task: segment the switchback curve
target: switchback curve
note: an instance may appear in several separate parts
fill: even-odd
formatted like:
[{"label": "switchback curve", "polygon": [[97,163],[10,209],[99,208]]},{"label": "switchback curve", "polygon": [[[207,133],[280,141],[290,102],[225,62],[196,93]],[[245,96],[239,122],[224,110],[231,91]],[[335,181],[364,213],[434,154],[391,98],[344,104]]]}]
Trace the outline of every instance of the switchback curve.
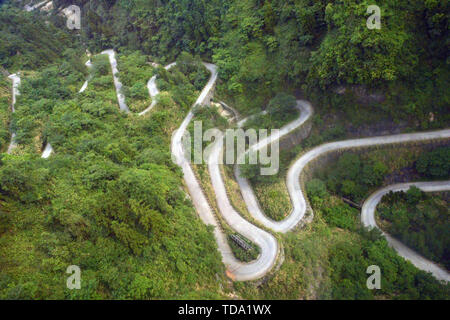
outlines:
[{"label": "switchback curve", "polygon": [[[364,226],[370,229],[375,228],[379,229],[375,218],[375,214],[377,206],[384,196],[390,192],[407,191],[410,187],[415,186],[425,192],[435,192],[450,191],[450,181],[434,181],[432,182],[415,182],[395,184],[382,188],[375,192],[367,198],[363,205],[361,213],[361,221]],[[439,266],[435,263],[427,259],[387,233],[380,230],[390,245],[390,246],[394,248],[399,255],[413,263],[419,269],[432,273],[434,277],[440,280],[448,282],[450,281],[450,274],[444,269]]]}]

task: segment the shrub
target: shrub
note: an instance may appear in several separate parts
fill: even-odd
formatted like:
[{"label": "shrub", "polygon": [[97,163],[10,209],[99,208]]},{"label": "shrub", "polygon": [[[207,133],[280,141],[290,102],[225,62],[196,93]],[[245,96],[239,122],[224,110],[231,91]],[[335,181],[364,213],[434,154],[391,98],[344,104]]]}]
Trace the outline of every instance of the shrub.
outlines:
[{"label": "shrub", "polygon": [[321,180],[319,179],[314,179],[308,182],[307,181],[306,187],[308,194],[311,197],[317,197],[324,198],[328,196],[328,194],[325,183]]},{"label": "shrub", "polygon": [[418,172],[432,178],[448,178],[450,171],[450,147],[446,147],[442,148],[439,148],[433,151],[425,153],[421,155],[416,163],[416,168]]}]

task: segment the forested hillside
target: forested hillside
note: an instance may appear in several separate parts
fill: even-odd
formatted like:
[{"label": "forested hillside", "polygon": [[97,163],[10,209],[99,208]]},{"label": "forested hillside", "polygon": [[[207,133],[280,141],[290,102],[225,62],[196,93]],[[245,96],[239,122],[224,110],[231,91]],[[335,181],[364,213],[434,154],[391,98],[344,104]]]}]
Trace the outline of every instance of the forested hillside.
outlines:
[{"label": "forested hillside", "polygon": [[[263,281],[230,281],[227,277],[212,227],[201,222],[180,169],[171,159],[171,139],[211,75],[202,61],[216,64],[219,72],[213,101],[224,100],[243,116],[252,115],[244,129],[278,129],[302,116],[297,99],[311,100],[314,110],[307,122],[312,128],[307,135],[294,137],[282,150],[278,175],[261,176],[257,164],[240,167],[263,211],[273,220],[282,221],[293,211],[285,179],[292,164],[310,150],[326,142],[370,136],[448,128],[450,124],[448,1],[385,0],[381,6],[381,30],[371,30],[366,27],[368,0],[54,0],[52,10],[25,12],[23,1],[6,0],[0,9],[0,299],[212,299],[235,298],[260,299],[448,299],[450,287],[397,255],[380,233],[362,228],[358,208],[374,190],[400,179],[449,179],[448,141],[429,141],[387,148],[341,152],[324,166],[308,170],[305,193],[314,212],[312,221],[288,233],[274,232],[250,215],[231,165],[220,168],[230,205],[247,220],[273,236],[282,249],[282,260]],[[439,263],[448,266],[448,214],[442,201],[421,194],[413,201],[403,194],[386,198],[380,209],[385,228]],[[238,261],[253,262],[263,250],[247,238],[241,239],[250,249],[246,251],[231,238],[239,235],[219,217],[220,210],[207,165],[193,167],[202,191],[223,229]],[[220,108],[193,108],[193,118],[204,123],[204,128],[237,128],[223,104]],[[65,285],[67,265],[79,265],[83,271],[83,289],[70,292]],[[366,286],[366,266],[377,264],[383,268],[382,290],[370,291]],[[81,30],[69,30],[60,9],[77,4],[81,9]],[[19,72],[21,79],[15,114],[11,114],[11,82],[6,75]],[[110,61],[102,51],[113,48],[117,53],[117,74],[124,86],[116,92]],[[120,112],[117,95],[122,93],[131,113]],[[48,142],[55,150],[49,159],[41,159],[41,153]],[[414,221],[424,207],[430,212],[423,224]],[[154,96],[148,82],[154,75],[160,93]],[[14,131],[17,147],[10,153],[5,153]],[[442,242],[433,238],[434,231],[444,235]],[[154,102],[154,106],[146,115],[138,116]],[[170,62],[178,63],[172,69],[163,68]],[[87,89],[79,92],[86,80]],[[193,133],[192,123],[186,129]]]},{"label": "forested hillside", "polygon": [[15,8],[3,6],[0,11],[0,58],[1,66],[13,72],[19,69],[27,69],[32,70],[54,61],[67,49],[75,45],[74,39],[66,32],[60,28],[56,27],[51,24],[47,24],[41,19],[37,17],[32,13],[26,14]]},{"label": "forested hillside", "polygon": [[97,0],[54,0],[55,7],[62,8],[72,5],[78,5],[82,10],[82,19],[83,27],[81,31],[82,37],[92,51],[98,51],[103,48],[113,47],[118,48],[125,47],[132,50],[141,49],[147,54],[163,58],[166,62],[172,61],[183,51],[210,56],[212,48],[211,38],[216,37],[220,34],[221,24],[221,18],[228,6],[227,1],[213,0],[180,0]]},{"label": "forested hillside", "polygon": [[[420,122],[423,128],[433,126],[428,121],[430,111],[440,114],[439,121],[448,116],[445,111],[450,100],[445,84],[449,74],[445,44],[448,40],[447,21],[448,3],[437,1],[385,1],[380,5],[382,13],[382,30],[369,30],[365,24],[367,7],[371,1],[249,1],[233,1],[223,21],[224,34],[219,41],[219,48],[214,50],[214,58],[218,64],[227,89],[248,107],[258,107],[287,84],[297,88],[303,88],[306,95],[312,97],[318,106],[346,110],[350,116],[359,108],[366,108],[371,105],[395,118],[411,118]],[[370,92],[379,93],[383,98],[371,100],[368,96]],[[346,95],[335,94],[342,85],[346,90]]]},{"label": "forested hillside", "polygon": [[330,107],[347,111],[351,115],[359,107],[373,107],[397,120],[406,119],[414,125],[425,129],[442,125],[448,121],[446,109],[450,100],[445,84],[450,74],[447,60],[448,42],[448,17],[449,3],[444,1],[396,0],[384,1],[381,7],[382,30],[369,30],[366,25],[368,1],[251,0],[237,1],[230,0],[156,1],[132,0],[95,1],[83,0],[76,1],[56,0],[55,7],[64,7],[74,3],[81,6],[83,14],[81,36],[92,52],[108,47],[136,49],[171,62],[182,50],[212,58],[219,66],[224,89],[243,110],[258,108],[283,87],[302,88],[302,92],[323,108]]},{"label": "forested hillside", "polygon": [[[178,168],[171,162],[169,150],[170,134],[181,120],[191,100],[182,105],[175,103],[169,88],[151,117],[127,116],[119,111],[110,66],[106,55],[91,56],[93,66],[90,71],[84,66],[84,52],[65,48],[63,42],[58,42],[59,54],[37,64],[40,49],[33,49],[19,60],[12,59],[18,54],[8,54],[2,61],[3,66],[27,71],[21,72],[22,80],[12,126],[17,133],[18,146],[12,154],[1,153],[0,161],[0,299],[83,299],[220,298],[223,294],[219,288],[224,273],[211,230],[199,221],[191,204],[182,191],[182,181]],[[11,83],[2,78],[0,114],[3,125],[1,133],[2,150],[10,138],[9,128]],[[81,290],[70,291],[66,287],[66,267],[78,264],[83,271],[83,286]],[[174,77],[171,86],[185,86],[184,97],[195,97],[197,82],[189,83],[190,72],[197,71],[194,67],[179,70],[188,74]],[[52,143],[56,153],[48,161],[39,157],[45,140]],[[14,11],[4,14],[11,20],[30,21],[33,14]],[[43,40],[47,35],[50,41],[59,41],[57,33],[43,33]],[[86,92],[77,93],[86,78],[90,79]],[[76,40],[67,32],[63,36],[75,44]],[[9,24],[3,24],[1,28],[9,28]],[[31,26],[34,22],[23,22]]]},{"label": "forested hillside", "polygon": [[430,260],[440,262],[448,269],[450,269],[450,257],[449,246],[450,239],[448,230],[449,230],[448,194],[441,195],[436,193],[434,196],[427,195],[416,188],[412,188],[405,193],[394,193],[390,194],[383,199],[383,205],[379,208],[381,216],[386,224],[386,230],[420,252]]}]

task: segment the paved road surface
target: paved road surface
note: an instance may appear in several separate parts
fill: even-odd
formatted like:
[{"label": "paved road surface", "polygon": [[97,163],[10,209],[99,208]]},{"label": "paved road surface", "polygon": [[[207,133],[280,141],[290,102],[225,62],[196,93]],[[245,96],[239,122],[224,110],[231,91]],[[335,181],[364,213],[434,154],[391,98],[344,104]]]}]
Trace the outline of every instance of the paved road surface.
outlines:
[{"label": "paved road surface", "polygon": [[[194,115],[192,109],[185,118],[178,130],[177,129],[172,138],[172,154],[175,161],[182,169],[184,175],[184,179],[193,203],[201,219],[205,224],[214,226],[214,233],[219,250],[222,256],[222,260],[228,270],[229,274],[233,279],[241,281],[258,279],[263,276],[272,265],[272,261],[266,261],[266,259],[272,260],[266,252],[262,253],[263,258],[249,264],[243,263],[237,260],[232,253],[227,241],[226,236],[222,231],[218,222],[211,209],[200,185],[196,178],[188,160],[184,157],[182,138],[188,126]],[[207,96],[212,89],[217,79],[217,66],[205,63],[205,65],[211,73],[210,79],[193,106],[205,104]],[[241,228],[239,225],[229,225],[234,229]],[[245,220],[241,218],[238,223],[246,224]],[[232,218],[227,216],[225,219],[230,222]],[[276,245],[276,242],[271,245]]]},{"label": "paved road surface", "polygon": [[[21,81],[20,76],[17,74],[13,74],[8,77],[13,81],[12,88],[12,111],[14,114],[15,110],[15,106],[17,97],[20,93],[18,89]],[[17,142],[16,144],[15,139],[16,135],[14,131],[11,136],[11,139],[7,152],[9,155],[17,146]]]},{"label": "paved road surface", "polygon": [[123,86],[118,77],[119,72],[117,68],[117,61],[115,56],[116,54],[114,50],[112,49],[107,49],[109,50],[105,50],[100,54],[107,54],[109,58],[110,65],[111,65],[114,82],[114,83],[116,90],[117,97],[120,109],[121,110],[127,113],[131,112],[130,111],[125,101],[125,97],[122,92],[122,88]]},{"label": "paved road surface", "polygon": [[[149,107],[140,113],[139,114],[140,116],[144,115],[154,108],[157,102],[155,98],[155,96],[159,94],[159,91],[156,84],[156,75],[152,76],[154,77],[151,77],[147,84],[147,89],[148,87],[149,94],[152,99],[152,101]],[[176,65],[176,63],[175,62],[163,67],[167,70],[171,69],[172,67]]]},{"label": "paved road surface", "polygon": [[[249,238],[257,243],[263,249],[259,258],[255,261],[251,263],[242,263],[235,258],[229,246],[225,235],[222,231],[218,222],[215,217],[189,163],[185,156],[183,148],[182,138],[189,124],[193,117],[192,109],[182,123],[179,129],[175,131],[172,140],[172,152],[173,160],[182,168],[185,182],[187,186],[193,203],[200,217],[205,224],[214,226],[214,233],[223,262],[226,266],[231,277],[236,280],[250,280],[257,279],[265,275],[272,267],[275,260],[278,247],[276,240],[273,236],[251,225],[238,214],[233,212],[234,215],[225,215],[224,217],[230,224],[230,226],[238,231],[243,231],[243,235],[248,235],[248,229],[250,229],[255,233],[255,237],[249,236]],[[217,68],[215,65],[204,63],[205,67],[211,72],[211,76],[208,82],[193,106],[206,103],[206,99],[208,95],[213,88],[217,79]],[[147,109],[139,114],[144,115],[153,108],[156,103],[155,97],[159,92],[156,83],[156,76],[153,76],[148,82],[147,86],[150,94],[153,100],[151,106]],[[114,64],[114,51],[107,50],[110,57],[110,63]],[[168,70],[173,67],[176,63],[171,63],[164,68]],[[116,86],[116,90],[120,90],[120,86]],[[275,251],[275,257],[272,256]]]},{"label": "paved road surface", "polygon": [[233,273],[237,280],[248,280],[260,278],[270,271],[274,265],[278,256],[279,248],[277,241],[274,236],[250,223],[246,220],[234,209],[229,200],[222,177],[220,167],[223,148],[223,136],[219,136],[208,159],[208,166],[212,184],[215,194],[219,211],[229,226],[233,229],[247,238],[260,247],[260,254],[258,258],[250,263],[245,264],[237,262],[228,262],[228,267],[234,270]]}]

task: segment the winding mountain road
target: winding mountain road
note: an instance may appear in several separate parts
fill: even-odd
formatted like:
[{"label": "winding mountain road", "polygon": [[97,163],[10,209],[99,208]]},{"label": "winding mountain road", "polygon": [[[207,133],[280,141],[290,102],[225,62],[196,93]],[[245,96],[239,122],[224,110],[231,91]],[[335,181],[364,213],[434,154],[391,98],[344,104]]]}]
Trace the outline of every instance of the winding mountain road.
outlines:
[{"label": "winding mountain road", "polygon": [[[258,201],[248,180],[240,176],[239,166],[235,166],[235,175],[248,210],[254,219],[273,231],[285,233],[295,228],[303,218],[308,208],[306,198],[300,184],[300,176],[307,165],[329,152],[347,149],[372,146],[422,141],[431,141],[437,139],[450,139],[450,129],[438,131],[384,136],[327,143],[313,149],[298,159],[289,169],[286,181],[293,209],[290,215],[282,221],[275,221],[266,216],[259,205]],[[381,199],[382,195],[392,190],[402,190],[412,185],[416,185],[425,191],[447,190],[450,182],[432,182],[426,183],[422,182],[390,186],[383,189],[368,199],[363,208],[361,217],[364,225],[376,227],[375,221],[373,216],[376,205]],[[418,254],[387,234],[385,234],[387,240],[399,255],[410,261],[418,268],[431,273],[438,279],[448,281],[448,273],[436,265]],[[218,162],[220,155],[218,151],[213,153],[213,163],[209,164],[213,187],[216,193],[217,201],[223,215],[235,214],[235,210],[229,203],[223,182],[220,178],[220,171]],[[288,134],[306,122],[312,115],[311,105],[305,101],[298,101],[301,113],[299,118],[286,126],[280,129],[277,139]],[[249,150],[257,151],[271,143],[275,137],[269,137],[250,147]],[[240,128],[247,119],[237,122]],[[223,142],[217,146],[217,150],[223,147]],[[255,242],[259,245],[257,241],[247,236]],[[238,231],[244,235],[247,233]],[[274,256],[273,251],[270,256]]]},{"label": "winding mountain road", "polygon": [[[249,236],[249,238],[265,249],[257,260],[251,263],[242,263],[235,258],[229,245],[225,234],[221,229],[220,225],[217,220],[189,163],[185,156],[182,139],[186,131],[188,126],[194,115],[191,109],[183,121],[181,125],[173,134],[171,146],[173,159],[182,169],[184,175],[184,179],[194,206],[202,221],[207,225],[212,225],[214,228],[214,234],[223,262],[227,268],[229,276],[236,280],[242,281],[258,279],[266,274],[272,267],[275,260],[273,256],[273,252],[278,253],[278,246],[275,238],[271,235],[253,226],[235,212],[233,216],[226,216],[225,218],[230,225],[248,236],[248,228],[255,233],[255,237]],[[211,75],[208,81],[193,106],[207,104],[207,98],[214,86],[217,79],[217,67],[212,64],[204,63],[205,67],[210,71]],[[139,114],[144,115],[154,107],[156,103],[156,99],[154,99],[159,93],[156,83],[156,75],[149,80],[147,85],[149,93],[153,100],[149,108]],[[112,68],[117,70],[117,64],[114,51],[107,50],[103,52],[109,55]],[[122,87],[118,78],[118,71],[115,74],[115,81],[117,94],[118,98]],[[172,63],[164,67],[168,70],[177,64]]]},{"label": "winding mountain road", "polygon": [[[306,197],[301,187],[300,176],[305,168],[313,161],[330,152],[341,150],[364,147],[423,141],[430,141],[438,139],[446,139],[450,138],[450,129],[436,131],[394,135],[348,140],[323,144],[311,150],[298,159],[290,168],[287,175],[287,186],[293,208],[291,214],[284,220],[277,222],[269,218],[263,213],[248,181],[240,176],[238,169],[236,175],[245,202],[250,213],[254,218],[265,226],[277,232],[285,233],[296,227],[298,223],[302,220],[307,210],[307,204]],[[449,182],[431,182],[427,183],[417,183],[397,185],[385,188],[374,195],[370,197],[363,208],[362,215],[363,225],[376,227],[373,216],[374,208],[384,194],[392,190],[404,188],[408,189],[411,184],[417,185],[425,191],[440,191],[449,189]],[[418,268],[425,271],[430,272],[438,279],[448,281],[448,273],[440,268],[435,264],[424,258],[395,239],[386,234],[387,240],[398,253],[400,255],[411,262]]]},{"label": "winding mountain road", "polygon": [[327,143],[319,146],[306,153],[296,161],[290,168],[287,175],[287,185],[293,208],[292,212],[288,218],[284,220],[289,222],[284,224],[280,232],[286,232],[294,228],[297,224],[305,215],[307,207],[306,197],[301,187],[300,180],[300,176],[305,167],[313,161],[330,152],[341,150],[345,150],[364,147],[377,146],[406,143],[410,142],[429,141],[440,139],[446,139],[450,138],[450,129],[436,131],[391,135],[367,138],[346,140],[342,141]]},{"label": "winding mountain road", "polygon": [[[13,81],[12,90],[12,111],[14,114],[15,110],[16,96],[20,94],[19,89],[18,90],[21,80],[19,74],[13,74],[8,77]],[[42,154],[41,158],[48,159],[54,150],[50,143],[47,143]],[[13,132],[11,136],[11,141],[7,151],[9,155],[17,146],[15,139],[16,134]],[[82,93],[88,88],[89,77],[84,83],[78,93]],[[89,68],[91,68],[92,64],[90,60],[88,60],[85,65]]]},{"label": "winding mountain road", "polygon": [[[396,184],[385,187],[375,192],[364,202],[361,213],[361,218],[362,224],[366,227],[379,229],[376,222],[375,215],[377,206],[384,196],[390,192],[407,191],[411,186],[415,186],[425,192],[435,192],[450,191],[450,181],[435,181],[433,182],[416,182]],[[450,281],[450,275],[447,271],[410,248],[405,245],[387,233],[380,230],[386,238],[388,242],[396,251],[399,255],[408,260],[421,270],[432,273],[434,277],[440,280],[448,282]]]},{"label": "winding mountain road", "polygon": [[[15,111],[15,106],[18,94],[19,95],[20,95],[19,88],[18,90],[21,80],[20,76],[17,74],[13,74],[8,77],[12,80],[12,103],[11,108],[13,114]],[[7,153],[10,154],[17,146],[17,142],[16,144],[15,139],[16,135],[15,132],[12,132],[11,137],[11,141],[8,147]]]},{"label": "winding mountain road", "polygon": [[[265,257],[265,252],[272,252],[266,249],[257,261],[250,264],[245,264],[238,261],[234,256],[229,246],[225,235],[222,231],[217,221],[189,164],[185,158],[182,146],[182,137],[193,116],[192,110],[190,111],[184,120],[181,126],[174,134],[172,141],[172,152],[178,164],[182,167],[185,181],[191,195],[194,204],[200,217],[205,224],[214,226],[214,232],[222,259],[229,271],[236,280],[250,280],[259,278],[268,272],[272,266],[273,257]],[[107,54],[112,70],[117,97],[120,109],[128,114],[130,111],[125,101],[125,97],[122,92],[123,86],[118,77],[119,72],[117,66],[116,54],[114,50],[110,49],[102,52],[101,54]],[[206,68],[211,72],[211,77],[194,105],[200,104],[204,104],[207,94],[212,90],[217,78],[217,67],[211,64],[205,64]],[[147,87],[152,100],[151,105],[138,115],[144,115],[154,108],[157,102],[155,98],[159,93],[156,83],[156,74],[147,82]],[[48,144],[44,151],[43,157],[48,158],[52,152],[52,147]],[[266,233],[266,237],[270,239],[270,245],[278,248],[277,243],[272,235]],[[244,225],[249,224],[236,213],[235,218],[241,221]],[[84,92],[88,84],[88,79],[83,85],[79,92]],[[176,63],[171,63],[164,68],[168,70],[173,67]],[[262,242],[255,241],[262,247],[264,247]],[[260,232],[258,228],[254,227],[258,234]],[[19,84],[16,84],[12,87],[17,88]],[[18,76],[16,81],[21,82]]]},{"label": "winding mountain road", "polygon": [[[262,277],[270,271],[275,263],[279,248],[276,239],[270,234],[254,226],[241,217],[237,212],[231,209],[231,205],[227,200],[226,193],[220,173],[213,175],[214,179],[213,185],[220,187],[216,190],[216,195],[220,194],[223,201],[220,201],[219,206],[221,212],[227,212],[223,216],[228,224],[235,230],[247,237],[258,245],[261,249],[261,253],[257,259],[250,263],[245,263],[241,262],[235,258],[229,245],[226,234],[222,231],[221,227],[216,218],[200,185],[188,160],[186,159],[183,147],[183,137],[194,115],[191,109],[180,126],[173,134],[171,147],[173,160],[181,167],[184,175],[184,179],[194,206],[202,221],[207,225],[212,225],[214,228],[214,234],[219,251],[222,256],[222,260],[227,269],[229,276],[235,280],[241,281],[254,280]],[[214,86],[217,79],[217,68],[214,64],[204,63],[211,75],[207,83],[192,107],[199,105],[203,105],[208,103],[207,98]],[[149,93],[153,100],[150,106],[138,115],[144,115],[154,107],[157,102],[155,98],[159,93],[156,83],[156,74],[147,83]],[[109,53],[111,65],[115,64],[114,53],[110,50],[104,51]],[[168,70],[175,66],[176,62],[163,67]],[[221,145],[214,149],[216,156],[221,150]],[[210,168],[220,168],[213,162],[209,163]],[[116,86],[117,93],[121,91],[121,86]],[[114,83],[120,83],[118,80]]]},{"label": "winding mountain road", "polygon": [[[143,111],[139,113],[140,116],[144,115],[154,108],[157,102],[154,98],[155,98],[155,96],[159,94],[159,91],[156,84],[156,80],[157,76],[155,75],[150,78],[150,79],[147,84],[147,89],[148,87],[149,94],[152,99],[152,101],[149,107]],[[170,69],[176,65],[176,61],[164,67],[166,71]]]},{"label": "winding mountain road", "polygon": [[[220,169],[220,165],[223,149],[223,136],[216,140],[208,160],[208,167],[219,210],[224,219],[229,226],[252,241],[260,247],[261,253],[257,259],[249,263],[243,263],[235,258],[228,243],[226,236],[213,212],[188,160],[185,156],[182,139],[194,115],[191,109],[180,126],[173,134],[171,148],[173,159],[182,169],[185,182],[194,205],[201,219],[205,224],[214,226],[214,234],[223,262],[227,268],[228,274],[233,280],[241,281],[256,280],[266,275],[275,265],[280,249],[276,239],[272,234],[259,228],[245,220],[233,207],[228,197]],[[380,145],[398,144],[410,142],[427,141],[450,138],[450,129],[436,131],[393,135],[340,141],[323,144],[311,150],[295,161],[288,171],[286,182],[293,209],[289,216],[281,221],[274,221],[267,217],[261,209],[248,181],[240,176],[238,165],[235,172],[244,200],[252,217],[266,227],[276,232],[286,233],[296,227],[303,218],[308,208],[306,198],[301,187],[300,177],[304,169],[313,161],[330,152],[342,150]],[[256,151],[285,136],[304,125],[314,112],[311,106],[307,101],[298,100],[297,107],[300,111],[299,118],[281,128],[278,132],[250,147],[250,150]],[[388,241],[401,256],[411,261],[419,268],[433,273],[438,279],[448,281],[448,274],[437,266],[419,255],[385,233]],[[119,106],[122,111],[129,113],[130,111],[126,105],[124,96],[121,92],[122,85],[118,77],[117,61],[113,50],[106,50],[101,53],[107,54],[111,65]],[[211,75],[206,85],[193,106],[209,104],[208,97],[214,87],[217,77],[217,68],[214,64],[204,63],[205,67],[210,71]],[[362,220],[364,225],[376,227],[372,220],[375,208],[382,196],[382,190],[368,199],[363,207]],[[138,115],[144,115],[154,107],[157,102],[155,98],[159,92],[156,83],[156,76],[152,76],[146,85],[152,99],[151,105]],[[438,187],[439,183],[420,183],[420,187],[425,191]],[[172,63],[165,67],[167,71],[176,64]],[[239,122],[239,126],[243,125],[245,119]],[[448,189],[448,181],[443,184]]]},{"label": "winding mountain road", "polygon": [[[234,280],[243,281],[259,279],[267,274],[274,267],[280,248],[274,236],[248,222],[234,209],[229,200],[220,170],[220,166],[223,149],[223,139],[219,138],[215,144],[208,160],[208,168],[220,213],[231,228],[249,239],[260,247],[261,253],[257,259],[249,263],[240,262],[233,255],[227,241],[226,236],[222,231],[218,222],[189,163],[184,154],[182,139],[193,116],[192,109],[186,117],[180,127],[174,134],[172,141],[172,153],[177,163],[183,170],[184,178],[194,205],[200,217],[205,224],[214,226],[214,233],[223,262]],[[431,141],[437,139],[446,139],[450,137],[450,129],[437,131],[408,134],[403,134],[341,141],[324,144],[309,151],[295,162],[288,171],[287,180],[287,185],[293,208],[291,214],[282,221],[273,221],[263,213],[248,181],[240,176],[238,166],[236,166],[236,175],[245,202],[251,215],[265,226],[277,232],[285,233],[295,228],[305,215],[307,208],[307,203],[300,184],[300,176],[305,167],[312,161],[332,151],[371,146],[422,141]],[[312,117],[313,110],[309,102],[300,100],[296,104],[300,112],[299,118],[283,127],[274,135],[268,137],[251,146],[250,150],[256,151],[262,149],[272,142],[285,136],[302,126]],[[194,105],[207,103],[205,99],[213,87],[217,78],[217,66],[210,64],[204,64],[211,73],[211,77]],[[147,87],[152,98],[159,93],[156,84],[156,75],[149,80]],[[422,268],[423,265],[429,266],[431,262],[419,263],[420,258],[412,262],[419,268],[428,272],[429,268]],[[398,253],[408,259],[404,249]],[[142,115],[152,108],[156,102],[152,104]],[[245,119],[239,122],[239,127],[245,123]],[[170,64],[164,68],[169,69],[175,64]],[[396,251],[399,246],[393,246]]]},{"label": "winding mountain road", "polygon": [[[108,49],[100,53],[108,55],[111,67],[114,80],[114,83],[118,100],[119,106],[122,111],[129,113],[130,111],[125,101],[125,97],[122,92],[123,85],[120,81],[118,76],[119,72],[117,66],[116,52],[112,49]],[[155,75],[150,78],[147,84],[147,89],[148,87],[149,94],[152,99],[151,105],[143,111],[139,113],[140,116],[144,115],[154,108],[157,102],[154,98],[159,94],[159,91],[156,84],[156,80],[157,76]],[[167,70],[171,69],[177,63],[175,62],[163,67]]]},{"label": "winding mountain road", "polygon": [[[182,139],[194,115],[191,109],[183,121],[181,125],[174,133],[172,140],[172,153],[174,161],[181,167],[184,175],[184,179],[193,203],[202,221],[206,224],[214,227],[214,234],[223,262],[227,268],[228,274],[232,279],[240,281],[253,280],[260,278],[269,272],[272,267],[275,260],[274,257],[278,251],[278,244],[273,236],[257,228],[249,223],[234,211],[226,210],[230,215],[224,215],[225,219],[233,229],[241,231],[253,241],[255,241],[263,249],[258,259],[250,263],[244,263],[237,260],[234,256],[229,245],[225,234],[222,230],[195,175],[190,163],[186,158],[184,152]],[[205,67],[211,72],[211,77],[193,106],[200,105],[204,105],[208,103],[207,99],[208,95],[213,88],[217,79],[217,67],[212,64],[204,63]],[[220,150],[220,146],[215,145],[214,151]],[[214,177],[221,180],[220,173]],[[210,161],[209,166],[215,166]],[[214,189],[215,188],[220,184],[216,183]],[[222,188],[222,196],[224,191]],[[222,201],[219,208],[223,203]]]},{"label": "winding mountain road", "polygon": [[229,269],[233,269],[232,273],[236,280],[251,280],[260,278],[270,271],[276,262],[279,251],[279,247],[277,241],[273,235],[253,225],[243,218],[233,207],[229,201],[225,185],[222,178],[220,167],[224,141],[223,136],[220,136],[214,146],[208,160],[208,167],[212,184],[215,194],[219,211],[227,223],[230,227],[250,240],[254,243],[259,246],[261,252],[258,258],[250,263],[243,263],[234,261],[226,263]]},{"label": "winding mountain road", "polygon": [[238,175],[238,180],[244,200],[251,215],[265,226],[277,232],[285,233],[295,228],[304,216],[307,210],[307,204],[306,197],[300,185],[300,175],[308,164],[326,154],[335,151],[348,149],[381,145],[397,144],[411,142],[426,141],[430,141],[438,139],[446,139],[450,138],[450,129],[436,131],[406,134],[391,135],[359,139],[346,140],[342,141],[323,144],[313,149],[302,156],[289,168],[286,182],[293,209],[289,216],[281,221],[274,221],[269,218],[263,213],[253,192],[251,187],[247,181]]},{"label": "winding mountain road", "polygon": [[[361,139],[355,139],[325,144],[311,150],[295,162],[289,170],[287,177],[287,184],[293,209],[290,215],[282,221],[275,221],[266,216],[260,207],[258,201],[248,180],[240,176],[239,166],[235,166],[235,175],[248,210],[251,216],[268,228],[276,232],[286,233],[294,228],[303,218],[307,209],[307,202],[300,184],[300,176],[305,167],[312,161],[329,152],[346,149],[378,145],[423,141],[446,138],[450,138],[450,130],[438,130],[440,131],[385,136]],[[382,189],[370,197],[363,207],[361,216],[363,224],[370,227],[377,227],[374,218],[375,209],[382,196],[392,190],[406,190],[412,185],[416,185],[426,192],[449,190],[450,182],[446,182],[409,183],[391,186]],[[437,279],[448,281],[449,277],[447,272],[390,236],[384,233],[389,243],[401,256],[410,261],[418,268],[432,273]],[[224,216],[236,214],[234,208],[230,205],[223,182],[220,176],[219,160],[223,146],[223,141],[217,145],[212,156],[213,160],[209,165],[212,182],[220,209]],[[278,137],[269,137],[250,147],[249,150],[257,151],[266,146],[276,139],[288,134],[306,122],[312,115],[311,105],[305,101],[297,101],[301,113],[299,118],[279,130]],[[238,231],[259,245],[258,241],[252,239],[248,234],[248,230]],[[247,119],[237,122],[240,128]]]},{"label": "winding mountain road", "polygon": [[[89,76],[84,83],[79,91],[79,93],[82,93],[87,89],[90,78]],[[92,68],[92,63],[90,59],[84,64],[86,65],[88,69]]]},{"label": "winding mountain road", "polygon": [[[285,233],[295,228],[305,215],[308,208],[305,194],[301,187],[300,177],[304,169],[313,161],[330,152],[355,148],[423,141],[430,141],[440,139],[446,139],[450,138],[450,129],[436,131],[394,135],[348,140],[323,144],[311,150],[298,159],[290,168],[287,175],[287,186],[293,209],[290,215],[282,221],[274,221],[266,216],[260,207],[257,199],[250,185],[246,179],[240,177],[238,169],[236,169],[236,176],[245,202],[249,212],[254,218],[268,228],[277,232]],[[438,279],[448,281],[448,273],[404,245],[397,240],[385,234],[387,240],[398,253],[400,255],[411,262],[418,268],[425,271],[430,272]],[[398,188],[398,186],[408,187],[412,184],[404,184],[388,187],[372,196],[366,203],[362,213],[363,224],[369,226],[368,221],[370,214],[369,207],[377,204],[381,198],[380,194],[387,190]],[[431,182],[427,183],[413,183],[425,191],[444,190],[448,187],[449,182]],[[371,226],[376,227],[374,220],[370,220]],[[373,202],[379,196],[378,202]],[[258,149],[262,147],[260,144]]]},{"label": "winding mountain road", "polygon": [[[233,270],[233,274],[236,280],[251,280],[260,278],[269,272],[275,264],[280,250],[278,243],[274,236],[250,223],[241,216],[234,208],[231,204],[227,194],[226,188],[221,173],[220,166],[222,161],[224,142],[223,135],[221,135],[214,144],[213,149],[208,159],[208,168],[218,207],[220,213],[230,227],[250,240],[254,243],[259,246],[261,253],[259,257],[250,263],[246,263],[234,262],[232,266],[229,261],[228,267]],[[312,114],[312,108],[306,101],[297,101],[297,107],[300,112],[299,118],[285,126],[276,133],[270,136],[251,147],[242,157],[251,150],[258,150],[263,147],[274,142],[290,132],[301,126]],[[250,117],[240,121],[237,126],[241,127]]]},{"label": "winding mountain road", "polygon": [[[235,166],[235,176],[241,190],[241,193],[246,204],[248,210],[251,216],[268,228],[276,232],[286,232],[298,224],[303,216],[298,213],[301,211],[293,211],[289,216],[289,217],[279,222],[273,220],[266,216],[259,205],[259,203],[248,180],[241,176],[239,166]],[[250,151],[258,151],[265,147],[274,141],[279,139],[295,130],[307,122],[306,121],[312,117],[313,111],[311,104],[309,102],[302,100],[297,100],[297,107],[300,112],[299,118],[281,128],[275,136],[272,135],[260,141],[249,149],[246,153]],[[241,126],[245,123],[245,118],[242,122],[241,120],[238,125]]]},{"label": "winding mountain road", "polygon": [[112,69],[112,73],[118,101],[120,110],[125,111],[123,112],[129,113],[130,111],[125,101],[125,97],[122,92],[122,88],[123,86],[118,77],[119,72],[117,66],[116,54],[114,50],[113,49],[104,50],[104,51],[100,53],[108,55],[110,64]]}]

